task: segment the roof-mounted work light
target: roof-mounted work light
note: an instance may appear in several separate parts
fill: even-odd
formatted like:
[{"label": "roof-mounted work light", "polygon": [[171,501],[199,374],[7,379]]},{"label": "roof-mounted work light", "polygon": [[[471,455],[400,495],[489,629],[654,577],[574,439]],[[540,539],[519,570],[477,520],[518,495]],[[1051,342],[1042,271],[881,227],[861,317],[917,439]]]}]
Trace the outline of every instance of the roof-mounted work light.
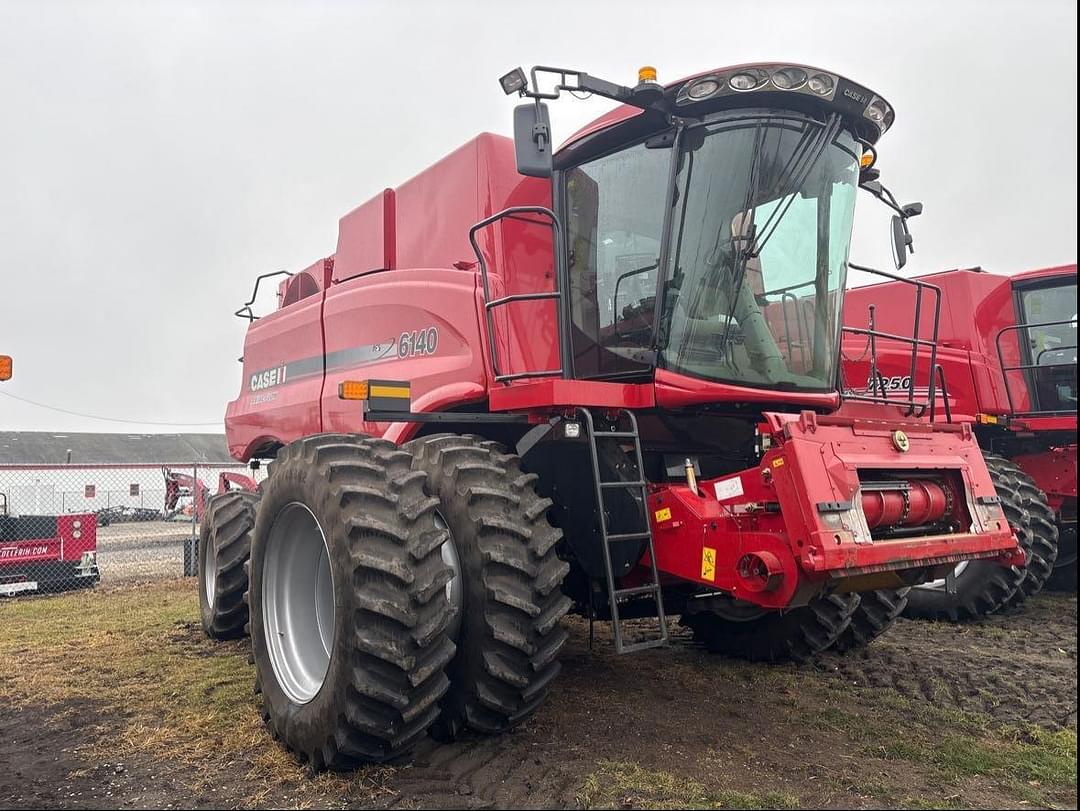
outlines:
[{"label": "roof-mounted work light", "polygon": [[523,70],[519,67],[509,72],[500,78],[500,84],[505,94],[510,95],[521,91],[527,87],[527,79]]}]

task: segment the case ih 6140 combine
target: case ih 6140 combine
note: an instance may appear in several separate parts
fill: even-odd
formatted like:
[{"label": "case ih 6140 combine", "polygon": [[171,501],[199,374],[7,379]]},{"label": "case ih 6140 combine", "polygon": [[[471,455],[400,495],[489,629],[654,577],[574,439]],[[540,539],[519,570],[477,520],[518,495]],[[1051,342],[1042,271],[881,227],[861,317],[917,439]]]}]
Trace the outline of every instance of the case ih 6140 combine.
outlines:
[{"label": "case ih 6140 combine", "polygon": [[[954,270],[922,277],[940,290],[943,299],[935,360],[924,346],[914,367],[906,347],[886,338],[874,343],[851,336],[845,341],[844,362],[848,384],[873,391],[905,390],[912,375],[928,375],[931,363],[941,367],[935,415],[953,420],[972,423],[1000,494],[1014,504],[1023,521],[1022,537],[1030,546],[1030,563],[1022,573],[974,562],[959,564],[950,578],[921,585],[910,595],[909,610],[916,615],[958,620],[978,616],[1019,603],[1039,590],[1051,577],[1062,587],[1075,588],[1077,551],[1077,377],[1076,265],[1026,272],[1010,278],[977,270]],[[873,304],[876,327],[888,334],[911,330],[915,303],[908,287],[891,282],[851,290],[847,295],[846,317],[849,324],[862,323]],[[921,324],[932,323],[928,307]]]},{"label": "case ih 6140 combine", "polygon": [[[890,201],[873,168],[874,145],[893,122],[893,109],[877,94],[834,73],[797,65],[757,64],[714,71],[662,87],[647,68],[633,89],[562,69],[515,70],[501,79],[505,92],[528,97],[515,111],[515,141],[483,134],[396,189],[389,189],[341,219],[337,253],[282,282],[277,311],[251,323],[245,343],[243,391],[227,410],[227,439],[238,460],[277,456],[258,493],[216,495],[209,505],[202,560],[203,619],[213,635],[249,632],[267,724],[286,745],[319,768],[393,757],[424,735],[505,731],[540,705],[557,672],[567,610],[611,621],[619,652],[664,644],[674,614],[710,649],[769,661],[867,642],[903,608],[905,589],[974,559],[1011,569],[1025,561],[969,426],[920,421],[906,398],[868,394],[840,397],[841,311],[855,198],[860,185]],[[562,90],[590,92],[623,104],[571,138],[553,157],[546,106]],[[896,202],[898,250],[906,250],[906,218],[919,209]]]}]

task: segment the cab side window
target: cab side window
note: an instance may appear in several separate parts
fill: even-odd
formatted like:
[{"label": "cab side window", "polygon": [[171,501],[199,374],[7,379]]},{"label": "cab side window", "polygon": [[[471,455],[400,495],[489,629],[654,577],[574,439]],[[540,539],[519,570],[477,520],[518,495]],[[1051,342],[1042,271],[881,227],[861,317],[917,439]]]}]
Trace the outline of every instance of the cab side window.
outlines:
[{"label": "cab side window", "polygon": [[634,358],[649,345],[652,331],[666,188],[671,152],[666,149],[648,149],[642,144],[591,161],[567,171],[565,184],[568,207],[569,299],[572,327],[571,338],[575,372],[577,377],[599,377],[631,372],[642,367]]}]

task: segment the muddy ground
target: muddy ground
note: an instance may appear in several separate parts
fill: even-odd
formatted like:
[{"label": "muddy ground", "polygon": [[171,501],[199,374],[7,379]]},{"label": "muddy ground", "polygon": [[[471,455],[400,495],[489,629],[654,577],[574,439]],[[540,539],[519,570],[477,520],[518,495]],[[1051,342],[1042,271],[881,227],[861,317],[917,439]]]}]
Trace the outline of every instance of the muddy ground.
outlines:
[{"label": "muddy ground", "polygon": [[903,620],[874,645],[852,656],[827,655],[800,667],[751,665],[708,655],[677,635],[672,648],[616,657],[606,630],[598,626],[596,647],[588,651],[586,624],[573,619],[558,686],[536,716],[510,735],[443,745],[426,742],[409,763],[313,777],[278,748],[259,723],[244,643],[209,643],[198,628],[194,584],[187,582],[0,603],[0,807],[461,807],[1076,807],[1077,604],[1074,596],[1041,596],[1022,613],[962,627]]}]

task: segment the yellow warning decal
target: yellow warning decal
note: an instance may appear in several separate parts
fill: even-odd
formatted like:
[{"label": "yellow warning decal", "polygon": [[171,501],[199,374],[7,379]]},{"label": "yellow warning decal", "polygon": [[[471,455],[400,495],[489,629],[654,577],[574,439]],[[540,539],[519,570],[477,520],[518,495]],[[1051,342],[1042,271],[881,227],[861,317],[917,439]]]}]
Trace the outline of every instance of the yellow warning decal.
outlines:
[{"label": "yellow warning decal", "polygon": [[716,575],[716,548],[703,547],[702,551],[701,570],[701,578],[715,583]]},{"label": "yellow warning decal", "polygon": [[672,514],[670,508],[663,508],[654,512],[655,519],[658,523],[671,520]]},{"label": "yellow warning decal", "polygon": [[772,463],[772,467],[777,468],[782,466],[785,464],[785,460],[782,458],[776,458]]},{"label": "yellow warning decal", "polygon": [[410,386],[393,386],[387,385],[371,384],[369,389],[371,397],[400,398],[410,398]]}]

